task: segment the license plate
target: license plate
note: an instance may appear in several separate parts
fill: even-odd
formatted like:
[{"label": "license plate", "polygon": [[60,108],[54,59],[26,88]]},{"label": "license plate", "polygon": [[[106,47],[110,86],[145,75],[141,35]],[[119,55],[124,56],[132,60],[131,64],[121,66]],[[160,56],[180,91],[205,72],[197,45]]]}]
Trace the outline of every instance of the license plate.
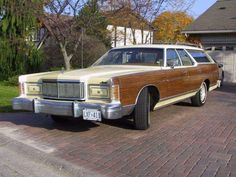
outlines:
[{"label": "license plate", "polygon": [[85,120],[100,121],[101,121],[101,112],[98,110],[88,109],[84,109],[83,112],[83,119]]}]

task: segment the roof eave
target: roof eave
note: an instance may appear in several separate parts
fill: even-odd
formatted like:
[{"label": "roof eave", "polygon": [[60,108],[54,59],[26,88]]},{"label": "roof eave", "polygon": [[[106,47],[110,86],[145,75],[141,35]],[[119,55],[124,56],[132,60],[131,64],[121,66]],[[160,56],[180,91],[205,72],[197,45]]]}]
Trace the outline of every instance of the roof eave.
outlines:
[{"label": "roof eave", "polygon": [[208,30],[196,31],[186,30],[181,32],[183,33],[181,34],[210,34],[225,33],[236,33],[236,30]]}]

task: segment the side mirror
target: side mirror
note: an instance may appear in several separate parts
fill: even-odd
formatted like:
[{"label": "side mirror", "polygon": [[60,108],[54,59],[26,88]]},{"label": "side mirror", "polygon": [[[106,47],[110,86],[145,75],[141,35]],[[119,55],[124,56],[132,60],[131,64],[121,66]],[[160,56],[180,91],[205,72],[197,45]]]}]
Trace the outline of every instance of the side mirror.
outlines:
[{"label": "side mirror", "polygon": [[176,65],[174,61],[171,60],[167,62],[167,66],[172,67],[170,68],[174,69]]},{"label": "side mirror", "polygon": [[218,63],[218,67],[221,68],[223,68],[224,65],[222,63]]}]

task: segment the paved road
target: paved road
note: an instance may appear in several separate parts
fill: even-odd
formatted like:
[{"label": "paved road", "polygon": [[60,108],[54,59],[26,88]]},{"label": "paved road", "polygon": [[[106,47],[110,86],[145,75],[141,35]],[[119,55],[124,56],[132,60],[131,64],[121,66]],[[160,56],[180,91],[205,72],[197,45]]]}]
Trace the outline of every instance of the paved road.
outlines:
[{"label": "paved road", "polygon": [[36,149],[19,142],[13,138],[13,139],[2,134],[0,134],[0,177],[47,177],[45,176],[52,177],[72,177],[76,176],[87,177],[98,175],[86,169],[74,165],[63,160],[64,159],[59,159],[55,157],[40,151]]},{"label": "paved road", "polygon": [[43,115],[36,115],[28,113],[0,114],[0,134],[10,139],[47,155],[62,159],[79,167],[105,176],[151,176],[155,177],[159,176],[166,177],[172,176],[179,177],[211,176],[222,177],[236,177],[236,85],[228,85],[220,89],[210,93],[206,105],[200,108],[193,107],[187,102],[167,107],[152,113],[151,116],[151,128],[146,131],[137,131],[132,129],[132,122],[128,120],[112,121],[107,121],[100,123],[87,122],[79,120],[75,120],[62,125],[56,124],[47,117]]}]

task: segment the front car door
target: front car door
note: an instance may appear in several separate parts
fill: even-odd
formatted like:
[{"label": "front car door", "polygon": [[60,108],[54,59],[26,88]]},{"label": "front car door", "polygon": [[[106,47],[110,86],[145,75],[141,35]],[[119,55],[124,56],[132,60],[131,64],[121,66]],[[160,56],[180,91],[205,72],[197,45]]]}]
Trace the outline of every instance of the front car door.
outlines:
[{"label": "front car door", "polygon": [[188,72],[183,64],[181,59],[176,49],[172,48],[168,48],[170,49],[166,49],[166,55],[165,72],[166,76],[168,79],[168,88],[167,86],[168,92],[168,97],[173,97],[181,95],[188,91]]}]

